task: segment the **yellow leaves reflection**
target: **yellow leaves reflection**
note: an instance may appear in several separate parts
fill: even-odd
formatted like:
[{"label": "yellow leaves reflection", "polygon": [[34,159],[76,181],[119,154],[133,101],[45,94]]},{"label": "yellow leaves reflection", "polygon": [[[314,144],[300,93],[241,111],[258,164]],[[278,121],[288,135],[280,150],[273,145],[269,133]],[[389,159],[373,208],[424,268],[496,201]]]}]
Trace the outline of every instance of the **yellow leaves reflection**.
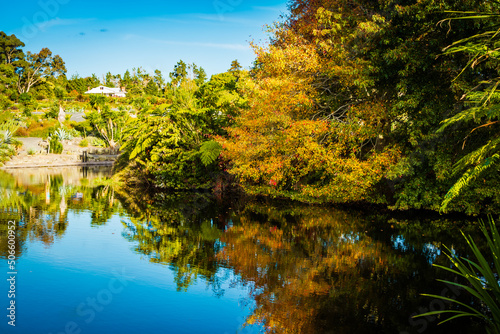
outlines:
[{"label": "yellow leaves reflection", "polygon": [[[314,333],[323,332],[324,322],[318,320],[326,314],[335,314],[335,308],[342,307],[344,298],[363,301],[363,295],[372,289],[365,288],[375,282],[377,276],[397,268],[398,258],[391,253],[387,246],[367,236],[361,224],[345,213],[326,209],[302,207],[292,214],[293,219],[278,212],[266,212],[268,223],[263,224],[247,215],[242,216],[240,225],[228,229],[221,239],[226,246],[216,255],[222,262],[233,268],[243,279],[254,283],[253,295],[257,304],[255,311],[247,320],[248,324],[261,323],[271,333]],[[249,210],[260,210],[261,215],[264,211],[258,205]],[[330,323],[335,320],[330,319],[325,322]]]}]

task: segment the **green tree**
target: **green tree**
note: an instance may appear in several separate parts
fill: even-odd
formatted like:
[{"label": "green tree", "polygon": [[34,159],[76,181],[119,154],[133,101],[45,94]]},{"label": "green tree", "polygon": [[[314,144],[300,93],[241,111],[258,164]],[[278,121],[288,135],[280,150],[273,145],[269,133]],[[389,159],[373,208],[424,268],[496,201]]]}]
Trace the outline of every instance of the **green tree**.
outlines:
[{"label": "green tree", "polygon": [[159,90],[155,80],[150,80],[144,89],[144,92],[148,95],[154,96],[158,96],[159,94]]},{"label": "green tree", "polygon": [[12,96],[14,92],[17,88],[16,84],[17,80],[17,71],[19,71],[20,62],[24,59],[25,56],[21,48],[26,45],[14,35],[9,36],[4,32],[0,30],[0,93]]},{"label": "green tree", "polygon": [[162,73],[160,70],[156,69],[154,73],[155,73],[153,79],[160,91],[163,92],[165,85],[165,81],[163,77]]},{"label": "green tree", "polygon": [[120,86],[124,87],[128,90],[132,82],[131,74],[130,73],[127,69],[123,76],[120,82]]},{"label": "green tree", "polygon": [[91,88],[91,89],[96,87],[100,85],[100,81],[96,74],[93,73],[91,76],[86,78],[87,86]]},{"label": "green tree", "polygon": [[219,170],[213,158],[214,147],[210,145],[201,150],[203,143],[209,141],[209,137],[219,130],[212,127],[206,110],[198,108],[193,97],[194,92],[184,86],[191,84],[196,87],[192,81],[186,79],[175,91],[183,96],[175,96],[176,102],[170,105],[161,105],[151,112],[141,112],[137,119],[130,119],[124,134],[125,141],[121,148],[122,154],[121,159],[128,162],[127,172],[135,175],[140,174],[157,187],[168,189],[185,189],[208,188],[212,187]]},{"label": "green tree", "polygon": [[180,82],[186,78],[188,74],[187,70],[188,70],[186,63],[184,61],[180,60],[174,67],[173,71],[169,73],[169,76],[171,80],[172,86],[176,86],[181,83]]},{"label": "green tree", "polygon": [[7,95],[7,92],[10,91],[17,89],[16,82],[17,84],[17,76],[15,72],[15,67],[10,64],[2,64],[4,63],[0,64],[0,93],[5,94]]},{"label": "green tree", "polygon": [[242,67],[238,61],[239,60],[234,60],[231,62],[231,66],[229,70],[227,71],[233,73],[237,73],[242,70]]},{"label": "green tree", "polygon": [[83,93],[88,90],[86,89],[89,87],[86,79],[85,78],[81,78],[78,74],[75,74],[67,81],[66,88],[67,91],[70,92],[74,90],[78,92],[79,93]]},{"label": "green tree", "polygon": [[17,86],[19,93],[25,93],[29,92],[30,88],[37,84],[44,78],[53,77],[67,73],[66,70],[65,64],[61,57],[58,55],[53,56],[51,51],[47,48],[43,48],[39,53],[35,53],[27,52],[26,59],[20,62],[19,79],[17,83]]},{"label": "green tree", "polygon": [[20,49],[26,45],[13,34],[9,36],[4,32],[0,30],[0,63],[9,64],[14,64],[18,61],[24,59],[24,52]]},{"label": "green tree", "polygon": [[105,78],[104,85],[108,87],[113,88],[115,87],[115,76],[114,76],[109,72],[107,72]]},{"label": "green tree", "polygon": [[207,76],[205,70],[201,67],[199,67],[194,63],[188,66],[192,70],[193,74],[193,79],[197,85],[198,86],[200,86],[205,83]]},{"label": "green tree", "polygon": [[[204,84],[196,91],[196,95],[199,105],[207,110],[210,115],[210,121],[214,129],[219,129],[217,135],[225,135],[227,134],[225,129],[234,123],[234,118],[238,115],[240,110],[246,107],[247,101],[244,97],[242,92],[237,85],[238,79],[230,72],[212,75],[209,81]],[[243,72],[239,74],[243,77],[247,77],[249,75]]]},{"label": "green tree", "polygon": [[[98,98],[105,98],[101,96],[95,96],[94,110],[91,111],[85,114],[85,118],[94,129],[97,134],[104,139],[109,148],[114,149],[117,145],[121,144],[122,135],[124,126],[128,119],[128,115],[125,111],[113,110],[102,100]],[[91,104],[94,97],[93,95],[91,98]]]}]

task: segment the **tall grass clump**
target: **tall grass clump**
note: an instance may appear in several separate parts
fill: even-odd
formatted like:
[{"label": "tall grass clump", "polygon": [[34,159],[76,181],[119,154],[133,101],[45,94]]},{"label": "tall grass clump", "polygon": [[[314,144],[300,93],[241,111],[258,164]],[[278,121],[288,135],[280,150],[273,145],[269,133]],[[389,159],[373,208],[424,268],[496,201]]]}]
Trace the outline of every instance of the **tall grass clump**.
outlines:
[{"label": "tall grass clump", "polygon": [[487,224],[480,220],[480,229],[484,235],[484,239],[487,243],[489,254],[483,254],[478,247],[471,236],[466,236],[462,231],[462,234],[472,252],[474,259],[456,256],[448,247],[444,253],[451,260],[452,268],[439,265],[433,265],[436,267],[447,271],[456,275],[462,282],[456,282],[444,280],[437,280],[444,283],[452,285],[464,290],[480,302],[474,305],[480,306],[480,309],[474,307],[448,297],[438,295],[424,294],[422,295],[439,299],[456,305],[458,308],[430,312],[418,315],[416,317],[447,314],[451,315],[440,323],[443,323],[461,317],[471,317],[478,318],[484,321],[487,333],[500,333],[500,287],[499,283],[500,263],[500,235],[493,218],[489,217]]}]

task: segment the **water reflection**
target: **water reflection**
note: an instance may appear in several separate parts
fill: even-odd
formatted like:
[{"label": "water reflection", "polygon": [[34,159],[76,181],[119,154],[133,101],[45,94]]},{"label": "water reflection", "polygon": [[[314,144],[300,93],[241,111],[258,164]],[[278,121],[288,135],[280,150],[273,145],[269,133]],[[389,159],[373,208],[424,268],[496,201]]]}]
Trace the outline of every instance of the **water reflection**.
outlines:
[{"label": "water reflection", "polygon": [[[27,238],[39,240],[48,246],[64,235],[68,222],[68,210],[80,211],[89,209],[97,213],[97,217],[92,222],[98,224],[105,220],[99,217],[106,213],[108,217],[116,210],[118,201],[113,201],[112,196],[102,189],[94,186],[93,182],[111,174],[110,168],[92,168],[89,176],[88,167],[77,168],[73,167],[61,167],[59,168],[16,169],[8,171],[0,171],[0,218],[2,222],[11,219],[16,220],[22,228],[16,240],[19,244],[16,250],[19,256],[23,250],[23,245]],[[5,241],[6,234],[2,233],[0,239],[0,254],[5,255],[7,243]],[[88,176],[82,178],[82,174]],[[105,206],[101,202],[106,202]]]},{"label": "water reflection", "polygon": [[[223,299],[231,288],[249,292],[240,302],[255,306],[244,322],[250,327],[270,333],[413,333],[421,332],[444,333],[452,331],[467,333],[477,331],[476,325],[467,319],[437,327],[438,319],[411,320],[409,315],[429,308],[429,301],[419,293],[442,293],[443,287],[434,277],[453,279],[442,272],[436,273],[430,263],[448,264],[441,252],[442,244],[450,246],[460,255],[467,249],[458,232],[460,227],[470,234],[475,229],[472,223],[440,217],[409,218],[380,212],[373,213],[241,199],[214,197],[208,193],[153,193],[131,188],[120,188],[103,179],[111,174],[109,170],[82,171],[74,168],[60,172],[51,171],[44,174],[40,171],[32,175],[21,172],[0,175],[2,220],[15,216],[20,223],[17,252],[21,256],[27,240],[41,240],[47,247],[64,237],[68,224],[68,212],[90,212],[90,226],[101,227],[117,215],[123,218],[121,236],[131,244],[134,252],[141,255],[151,263],[163,265],[172,270],[176,290],[185,293],[199,282],[203,282],[213,295]],[[6,226],[2,224],[0,234],[0,256],[6,257]],[[463,294],[458,297],[469,303]]]},{"label": "water reflection", "polygon": [[218,212],[222,211],[212,201],[209,193],[174,193],[170,194],[162,193],[146,198],[142,196],[138,198],[137,194],[128,190],[121,189],[118,193],[126,208],[133,216],[126,225],[125,238],[137,242],[136,251],[148,256],[151,262],[168,265],[175,271],[175,280],[178,291],[187,291],[188,287],[199,277],[203,277],[217,296],[221,296],[225,293],[221,288],[221,277],[217,275],[219,267],[216,257],[223,247],[220,238],[227,223]]}]

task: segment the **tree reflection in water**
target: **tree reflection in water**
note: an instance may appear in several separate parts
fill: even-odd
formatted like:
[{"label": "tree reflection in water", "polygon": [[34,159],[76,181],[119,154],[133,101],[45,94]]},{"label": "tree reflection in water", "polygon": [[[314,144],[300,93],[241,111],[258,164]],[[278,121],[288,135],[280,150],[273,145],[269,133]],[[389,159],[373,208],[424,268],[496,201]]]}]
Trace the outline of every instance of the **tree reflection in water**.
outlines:
[{"label": "tree reflection in water", "polygon": [[[127,226],[129,239],[138,242],[137,251],[149,256],[151,261],[166,264],[175,270],[178,289],[185,291],[199,276],[203,277],[218,295],[223,294],[218,269],[222,267],[233,269],[236,275],[231,277],[232,285],[245,285],[251,288],[251,298],[257,303],[254,312],[247,320],[247,324],[261,324],[270,333],[322,333],[419,332],[424,325],[410,319],[410,315],[429,305],[429,301],[420,296],[421,291],[433,290],[440,294],[443,287],[433,279],[437,274],[430,264],[434,262],[445,264],[445,259],[439,255],[440,241],[453,240],[457,235],[457,223],[449,219],[404,219],[391,217],[387,214],[345,211],[337,209],[296,205],[286,205],[253,201],[244,203],[216,201],[206,194],[192,193],[163,193],[134,199],[132,191],[119,192],[128,211],[135,216]],[[466,321],[436,327],[438,320],[426,322],[425,328],[432,328],[433,332],[447,333],[454,325],[463,330],[475,325]],[[451,242],[457,251],[467,248],[458,237],[458,242]]]},{"label": "tree reflection in water", "polygon": [[[17,171],[14,175],[0,170],[0,256],[7,256],[7,220],[15,220],[17,225],[16,247],[17,257],[21,254],[26,239],[39,240],[48,248],[57,238],[62,238],[68,224],[68,212],[72,210],[77,213],[83,210],[91,210],[93,214],[92,224],[100,224],[111,216],[117,211],[119,202],[113,198],[114,191],[103,191],[107,187],[90,184],[87,178],[80,178],[81,172],[74,168],[39,169],[21,172]],[[90,180],[98,182],[100,176],[111,175],[109,171],[95,174]],[[108,218],[101,218],[104,214]],[[69,172],[72,177],[67,176]]]},{"label": "tree reflection in water", "polygon": [[[298,205],[294,203],[263,202],[236,197],[228,200],[204,192],[156,193],[120,186],[109,180],[96,177],[70,182],[56,173],[34,183],[21,182],[13,176],[0,172],[0,215],[0,257],[7,257],[7,220],[14,218],[19,225],[16,250],[19,256],[27,238],[40,240],[47,246],[63,236],[68,223],[68,212],[91,211],[91,226],[103,225],[115,214],[125,215],[123,237],[136,244],[135,251],[145,255],[152,262],[167,265],[173,270],[178,291],[187,291],[193,283],[203,280],[216,296],[222,296],[229,285],[246,285],[251,291],[248,301],[255,300],[255,308],[247,324],[261,324],[268,333],[414,333],[426,330],[433,333],[460,332],[474,332],[474,325],[468,319],[436,327],[438,320],[427,319],[425,323],[410,320],[410,315],[429,307],[429,300],[419,296],[421,292],[440,294],[444,288],[434,277],[453,279],[435,271],[430,263],[448,264],[446,258],[440,255],[441,242],[452,247],[458,254],[467,249],[457,231],[461,227],[468,233],[474,230],[474,225],[457,222],[448,218],[403,218],[374,210],[370,212]],[[465,302],[471,302],[463,295],[458,296]]]}]

